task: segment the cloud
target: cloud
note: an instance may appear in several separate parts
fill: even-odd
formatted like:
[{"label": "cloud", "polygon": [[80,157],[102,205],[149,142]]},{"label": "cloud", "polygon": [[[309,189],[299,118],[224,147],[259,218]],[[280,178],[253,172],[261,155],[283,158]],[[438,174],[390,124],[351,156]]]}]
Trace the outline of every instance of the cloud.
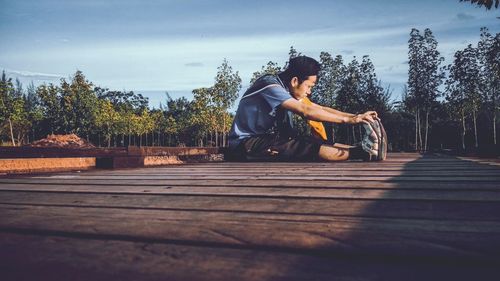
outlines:
[{"label": "cloud", "polygon": [[463,13],[459,13],[458,15],[457,13],[457,19],[460,20],[465,20],[463,21],[475,19],[475,17],[471,15]]},{"label": "cloud", "polygon": [[199,62],[193,62],[189,63],[186,63],[185,66],[188,67],[203,67],[204,65],[203,63]]},{"label": "cloud", "polygon": [[40,80],[47,79],[57,79],[65,77],[63,76],[65,75],[54,74],[44,73],[25,71],[15,70],[5,69],[6,75],[9,76],[28,78]]},{"label": "cloud", "polygon": [[343,53],[347,55],[350,55],[354,53],[354,51],[352,50],[342,50],[341,53]]},{"label": "cloud", "polygon": [[36,86],[46,83],[57,83],[60,79],[64,77],[63,75],[46,73],[42,73],[25,71],[14,70],[2,68],[0,66],[0,69],[5,71],[6,76],[15,80],[19,80],[23,85],[27,85],[32,83]]}]

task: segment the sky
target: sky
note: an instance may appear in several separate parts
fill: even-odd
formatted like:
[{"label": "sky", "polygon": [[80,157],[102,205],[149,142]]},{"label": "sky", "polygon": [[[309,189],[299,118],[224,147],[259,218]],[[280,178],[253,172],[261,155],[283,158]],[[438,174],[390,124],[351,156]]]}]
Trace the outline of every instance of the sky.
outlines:
[{"label": "sky", "polygon": [[477,44],[481,27],[486,26],[492,34],[500,33],[500,9],[487,10],[459,0],[398,0],[378,0],[285,1],[185,0],[34,0],[0,0],[0,71],[4,70],[9,77],[18,78],[25,85],[32,81],[37,85],[44,83],[58,83],[61,78],[69,78],[79,69],[95,85],[115,90],[135,91],[149,96],[152,106],[156,106],[164,97],[164,92],[169,91],[173,97],[185,96],[190,98],[192,89],[212,86],[218,68],[225,58],[242,79],[244,88],[248,86],[251,76],[269,61],[285,64],[291,45],[303,54],[319,59],[320,52],[326,51],[334,56],[342,55],[346,63],[357,57],[369,55],[384,86],[393,88],[393,98],[397,100],[407,79],[408,63],[408,39],[412,27],[422,31],[430,27],[438,42],[438,48],[447,63],[451,62],[454,53],[470,44]]}]

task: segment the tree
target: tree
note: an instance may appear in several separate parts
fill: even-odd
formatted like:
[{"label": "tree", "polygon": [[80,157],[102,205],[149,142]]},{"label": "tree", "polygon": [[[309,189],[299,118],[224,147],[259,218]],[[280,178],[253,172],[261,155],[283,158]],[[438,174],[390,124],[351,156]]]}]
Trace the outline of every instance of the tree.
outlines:
[{"label": "tree", "polygon": [[203,138],[209,133],[215,132],[216,140],[214,145],[218,145],[216,128],[216,124],[218,121],[217,110],[212,101],[213,97],[212,88],[199,88],[193,90],[193,94],[194,98],[192,105],[192,114],[190,117],[190,125],[193,130],[193,135],[197,140],[198,146],[203,146]]},{"label": "tree", "polygon": [[194,101],[190,102],[184,97],[173,99],[167,94],[166,110],[164,113],[167,121],[166,132],[168,135],[169,140],[168,143],[171,144],[172,143],[171,138],[174,137],[176,143],[179,144],[184,143],[188,143],[194,133],[191,127],[191,120],[193,116],[196,116],[193,109],[194,105]]},{"label": "tree", "polygon": [[[44,118],[43,113],[43,109],[41,106],[41,101],[38,95],[37,96],[37,91],[33,83],[30,83],[27,88],[25,99],[25,110],[28,115],[28,119],[30,123],[31,135],[31,140],[35,140],[38,135],[38,133],[41,129],[41,122]],[[28,143],[30,142],[30,138],[28,136]]]},{"label": "tree", "polygon": [[[427,151],[429,124],[429,119],[433,105],[440,94],[439,90],[444,74],[440,68],[440,64],[444,59],[437,50],[437,42],[430,29],[425,29],[423,37],[418,29],[412,29],[409,41],[409,65],[408,92],[414,108],[416,133],[415,140],[415,150],[421,149]],[[425,140],[422,140],[422,134],[421,130],[422,126],[422,113],[425,114]]]},{"label": "tree", "polygon": [[390,109],[389,101],[390,95],[390,88],[385,90],[381,85],[381,81],[377,77],[374,66],[368,55],[363,56],[359,71],[360,75],[360,82],[359,95],[361,99],[362,106],[360,109],[360,111],[374,110],[383,117]]},{"label": "tree", "polygon": [[499,107],[500,95],[500,34],[498,34],[494,37],[489,33],[487,28],[483,27],[481,30],[480,40],[478,43],[478,57],[480,65],[480,75],[477,79],[481,79],[481,89],[484,101],[489,105],[492,118],[493,132],[493,144],[497,144],[496,118]]},{"label": "tree", "polygon": [[251,80],[250,79],[250,84],[252,84],[260,77],[267,74],[276,75],[281,72],[282,72],[282,69],[277,62],[269,61],[266,65],[262,66],[261,70],[253,73]]},{"label": "tree", "polygon": [[64,79],[61,80],[61,96],[65,133],[74,133],[78,135],[86,135],[88,140],[93,128],[96,111],[97,97],[95,93],[93,84],[87,80],[81,71],[77,71],[72,78],[71,84]]},{"label": "tree", "polygon": [[109,100],[101,99],[98,102],[95,123],[96,128],[100,135],[101,131],[104,135],[107,142],[107,147],[111,147],[111,140],[113,135],[117,133],[117,130],[120,117],[119,113],[115,111],[112,103]]},{"label": "tree", "polygon": [[13,99],[12,94],[14,90],[12,79],[6,77],[5,71],[3,70],[2,75],[0,82],[0,124],[3,128],[7,122],[10,133],[11,142],[14,147],[15,143],[12,124],[13,104]]},{"label": "tree", "polygon": [[475,148],[478,148],[477,125],[477,113],[480,103],[480,83],[478,79],[479,75],[479,66],[477,60],[477,49],[472,47],[469,43],[467,48],[456,52],[453,64],[448,67],[449,71],[449,76],[446,83],[446,97],[452,106],[460,112],[462,123],[462,147],[465,151],[465,141],[466,127],[465,118],[468,112],[472,112],[474,131]]},{"label": "tree", "polygon": [[[8,127],[9,135],[12,146],[16,146],[16,138],[20,144],[21,143],[25,133],[29,130],[30,124],[27,113],[25,110],[25,102],[21,83],[16,78],[16,86],[14,87],[11,78],[7,78],[5,72],[3,72],[0,82],[0,133],[2,128]],[[16,136],[15,131],[17,134],[17,139]]]},{"label": "tree", "polygon": [[[223,135],[222,143],[224,147],[226,143],[226,136],[229,130],[224,116],[228,109],[233,106],[238,96],[239,91],[241,88],[241,79],[237,70],[235,73],[225,58],[222,65],[218,67],[218,71],[215,80],[214,86],[210,90],[212,102],[216,109],[215,111],[219,121],[222,119],[222,137]],[[216,131],[216,141],[217,139],[217,130]]]},{"label": "tree", "polygon": [[[343,62],[342,56],[339,55],[334,59],[329,52],[320,52],[320,61],[321,67],[316,85],[313,89],[311,100],[315,103],[330,107],[336,107],[336,98],[341,87],[341,83],[346,71]],[[334,142],[333,136],[335,135],[334,130],[335,127],[328,123],[324,123],[324,124],[329,142]]]},{"label": "tree", "polygon": [[483,6],[488,10],[490,10],[493,6],[496,8],[498,8],[500,3],[500,0],[460,0],[460,2],[471,2],[471,4],[475,4],[479,6]]},{"label": "tree", "polygon": [[[362,103],[362,99],[360,89],[361,78],[360,71],[360,66],[355,56],[352,61],[346,66],[345,70],[344,75],[340,83],[340,87],[336,97],[335,103],[338,109],[345,112],[360,112],[364,106]],[[341,141],[348,143],[352,143],[356,142],[356,134],[355,129],[351,126],[342,126],[346,129],[345,140],[341,139]],[[339,133],[339,137],[343,136]]]},{"label": "tree", "polygon": [[42,110],[44,118],[42,121],[43,132],[47,134],[48,133],[54,134],[63,131],[63,122],[64,118],[60,95],[60,88],[52,84],[46,85],[44,84],[37,87],[36,94],[40,100]]}]

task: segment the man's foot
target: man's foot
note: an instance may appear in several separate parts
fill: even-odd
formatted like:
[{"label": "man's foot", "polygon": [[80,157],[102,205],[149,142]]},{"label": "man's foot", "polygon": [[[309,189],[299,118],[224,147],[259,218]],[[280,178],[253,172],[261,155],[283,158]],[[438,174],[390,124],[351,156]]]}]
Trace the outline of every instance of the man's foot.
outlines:
[{"label": "man's foot", "polygon": [[367,160],[370,160],[374,159],[378,156],[379,150],[379,140],[378,135],[375,129],[372,125],[372,124],[363,123],[363,127],[365,130],[365,134],[362,140],[361,145],[364,151],[365,151],[370,155],[370,159]]}]

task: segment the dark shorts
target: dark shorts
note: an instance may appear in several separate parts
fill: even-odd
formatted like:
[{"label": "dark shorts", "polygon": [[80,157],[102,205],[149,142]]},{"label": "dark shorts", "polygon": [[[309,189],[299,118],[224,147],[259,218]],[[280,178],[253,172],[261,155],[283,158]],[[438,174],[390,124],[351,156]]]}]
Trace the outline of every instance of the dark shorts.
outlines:
[{"label": "dark shorts", "polygon": [[312,137],[304,136],[284,139],[279,137],[278,135],[261,135],[247,138],[241,141],[237,147],[231,148],[228,150],[225,158],[230,161],[276,161],[283,162],[288,161],[303,162],[318,161],[319,157],[318,156],[319,150],[324,141]]}]

